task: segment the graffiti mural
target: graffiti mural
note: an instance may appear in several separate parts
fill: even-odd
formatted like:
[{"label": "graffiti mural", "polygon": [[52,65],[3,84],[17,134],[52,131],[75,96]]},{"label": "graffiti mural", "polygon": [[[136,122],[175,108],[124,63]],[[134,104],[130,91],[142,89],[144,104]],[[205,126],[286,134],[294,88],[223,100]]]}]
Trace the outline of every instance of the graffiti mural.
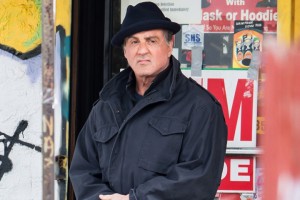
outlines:
[{"label": "graffiti mural", "polygon": [[55,158],[58,166],[56,187],[57,187],[58,194],[56,194],[56,199],[61,199],[59,200],[67,199],[68,171],[68,149],[69,127],[70,83],[70,73],[71,69],[70,66],[71,44],[71,0],[62,0],[60,1],[56,1],[56,35],[55,58],[55,75],[54,79],[55,85],[55,92],[54,96],[56,102],[58,102],[55,106],[54,120],[55,128],[55,133],[61,133],[59,134],[55,134]]},{"label": "graffiti mural", "polygon": [[0,143],[3,143],[4,145],[4,154],[2,155],[0,155],[0,182],[3,176],[5,172],[6,173],[7,173],[12,170],[13,166],[13,164],[11,160],[9,159],[9,155],[12,150],[14,145],[17,144],[30,148],[37,151],[37,152],[41,152],[41,147],[27,142],[25,142],[19,139],[20,134],[22,134],[24,138],[24,132],[28,125],[28,123],[26,120],[22,120],[19,124],[12,137],[7,134],[3,133],[0,130],[0,137],[4,135],[4,139],[0,139]]},{"label": "graffiti mural", "polygon": [[42,77],[41,42],[41,0],[1,0],[0,3],[0,102],[0,199],[29,200],[38,200],[42,199],[42,155],[41,150],[42,142],[41,138],[42,132],[42,89],[41,85]]},{"label": "graffiti mural", "polygon": [[41,53],[41,0],[1,0],[0,3],[0,48],[13,54],[18,57],[22,59],[27,59],[35,56]]},{"label": "graffiti mural", "polygon": [[41,166],[42,157],[41,148],[42,144],[41,135],[42,131],[41,108],[42,104],[41,69],[41,54],[25,60],[13,55],[9,52],[0,49],[0,199],[29,200],[40,200],[42,196],[42,164]]},{"label": "graffiti mural", "polygon": [[[1,168],[0,177],[0,199],[7,199],[38,200],[42,199],[42,153],[40,153],[42,144],[42,128],[43,118],[42,107],[43,95],[42,82],[43,78],[42,71],[42,58],[41,51],[42,31],[41,20],[42,0],[0,0],[0,119],[0,164]],[[68,161],[69,107],[70,80],[71,26],[71,0],[56,1],[55,16],[55,53],[54,80],[55,86],[54,91],[54,115],[51,123],[55,124],[53,132],[55,135],[55,143],[52,147],[55,157],[56,166],[58,166],[55,199],[67,199]]]}]

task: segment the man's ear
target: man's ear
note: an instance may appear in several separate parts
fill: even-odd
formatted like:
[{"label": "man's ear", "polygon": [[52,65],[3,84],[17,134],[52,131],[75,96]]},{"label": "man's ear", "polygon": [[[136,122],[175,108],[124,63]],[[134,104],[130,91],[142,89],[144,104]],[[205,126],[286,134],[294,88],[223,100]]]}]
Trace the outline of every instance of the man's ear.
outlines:
[{"label": "man's ear", "polygon": [[168,57],[170,57],[172,55],[173,49],[175,42],[175,35],[173,35],[171,41],[169,42],[170,46],[169,44],[170,48],[170,52],[168,53]]},{"label": "man's ear", "polygon": [[171,47],[173,48],[175,43],[175,35],[173,35],[171,41],[169,42]]}]

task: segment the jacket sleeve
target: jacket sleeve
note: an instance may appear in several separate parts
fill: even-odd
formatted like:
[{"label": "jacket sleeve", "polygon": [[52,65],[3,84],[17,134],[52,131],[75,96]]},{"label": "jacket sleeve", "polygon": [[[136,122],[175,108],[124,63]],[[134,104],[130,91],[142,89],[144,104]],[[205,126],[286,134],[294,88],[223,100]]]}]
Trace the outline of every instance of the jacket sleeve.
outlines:
[{"label": "jacket sleeve", "polygon": [[207,106],[202,106],[194,109],[189,122],[189,127],[184,137],[178,164],[177,164],[169,169],[166,175],[155,177],[142,184],[130,191],[130,200],[180,200],[184,199],[195,200],[210,200],[214,199],[218,187],[220,183],[226,149],[227,139],[227,127],[223,115],[222,109],[219,104],[214,102]]},{"label": "jacket sleeve", "polygon": [[91,114],[80,132],[76,142],[75,150],[71,164],[69,173],[72,184],[74,189],[75,195],[78,200],[99,200],[99,194],[110,194],[114,193],[105,182],[102,181],[102,172],[99,166],[98,155],[95,142],[93,140],[92,135],[95,131],[95,127],[93,124],[95,120],[93,109]]}]

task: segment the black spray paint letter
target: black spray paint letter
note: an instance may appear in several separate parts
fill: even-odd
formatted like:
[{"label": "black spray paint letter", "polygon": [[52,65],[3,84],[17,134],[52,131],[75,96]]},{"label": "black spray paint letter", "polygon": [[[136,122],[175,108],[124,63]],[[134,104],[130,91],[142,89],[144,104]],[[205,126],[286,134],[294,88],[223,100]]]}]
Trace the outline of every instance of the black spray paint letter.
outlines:
[{"label": "black spray paint letter", "polygon": [[35,150],[39,152],[41,152],[41,147],[19,140],[19,136],[22,132],[22,136],[25,129],[26,129],[28,125],[28,121],[24,120],[20,121],[18,126],[16,130],[13,135],[14,136],[10,136],[4,133],[0,132],[0,136],[2,136],[3,135],[5,139],[0,139],[0,143],[1,141],[4,145],[4,155],[0,155],[0,182],[4,174],[12,170],[13,164],[11,160],[9,159],[9,155],[12,150],[13,146],[17,143],[19,144]]}]

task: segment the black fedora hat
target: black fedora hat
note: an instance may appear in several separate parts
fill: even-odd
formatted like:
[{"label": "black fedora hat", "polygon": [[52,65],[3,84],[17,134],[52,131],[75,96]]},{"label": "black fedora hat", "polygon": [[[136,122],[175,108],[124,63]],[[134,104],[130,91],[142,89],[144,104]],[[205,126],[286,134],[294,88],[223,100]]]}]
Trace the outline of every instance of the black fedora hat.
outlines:
[{"label": "black fedora hat", "polygon": [[129,36],[139,32],[148,30],[157,29],[165,29],[170,31],[174,34],[178,32],[181,28],[179,24],[171,21],[169,18],[165,17],[163,13],[155,3],[151,2],[143,2],[134,6],[130,5],[127,7],[127,11],[120,30],[113,37],[111,41],[112,45],[117,46],[122,46],[124,39]]}]

